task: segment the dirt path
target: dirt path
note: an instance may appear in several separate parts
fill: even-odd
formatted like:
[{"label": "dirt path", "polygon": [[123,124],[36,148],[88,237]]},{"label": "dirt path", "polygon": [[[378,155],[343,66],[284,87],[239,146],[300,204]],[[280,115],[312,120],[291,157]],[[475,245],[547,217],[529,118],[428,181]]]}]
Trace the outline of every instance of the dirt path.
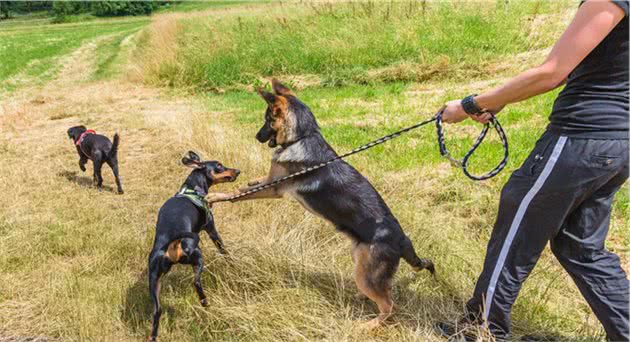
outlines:
[{"label": "dirt path", "polygon": [[[42,86],[26,87],[0,98],[0,154],[3,160],[0,166],[0,192],[9,195],[0,197],[0,242],[9,245],[0,255],[0,264],[16,266],[0,274],[0,293],[10,295],[2,301],[0,336],[32,336],[46,332],[54,336],[63,336],[71,332],[86,336],[109,336],[115,340],[127,340],[130,334],[119,319],[103,328],[94,323],[104,316],[118,317],[119,305],[104,305],[108,303],[121,303],[120,299],[140,274],[129,274],[129,269],[143,270],[145,248],[159,199],[166,198],[181,184],[181,172],[167,172],[163,170],[178,170],[178,156],[170,156],[164,146],[181,145],[181,152],[189,148],[192,133],[191,118],[203,108],[195,99],[127,82],[123,78],[105,81],[90,81],[99,39],[88,42],[60,60],[61,67],[58,77]],[[99,194],[91,186],[91,162],[85,175],[79,171],[75,149],[66,136],[67,128],[80,123],[110,137],[117,131],[121,136],[120,167],[126,194],[122,196],[115,195],[112,190],[113,178],[108,168],[103,169],[105,191]],[[109,263],[113,255],[123,258],[120,262],[137,263],[132,267],[115,271],[99,271],[95,275],[109,290],[91,284],[94,279],[76,278],[75,274],[92,271]],[[13,255],[26,256],[36,264],[26,260],[16,264]],[[69,306],[59,304],[60,299],[68,301]],[[28,241],[20,245],[14,241]]]}]

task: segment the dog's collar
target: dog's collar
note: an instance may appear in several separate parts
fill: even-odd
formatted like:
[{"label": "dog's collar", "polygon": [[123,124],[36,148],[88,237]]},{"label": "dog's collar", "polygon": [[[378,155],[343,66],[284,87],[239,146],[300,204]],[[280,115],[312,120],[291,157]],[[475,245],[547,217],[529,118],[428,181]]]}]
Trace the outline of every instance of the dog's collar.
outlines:
[{"label": "dog's collar", "polygon": [[206,221],[212,217],[212,213],[208,203],[204,195],[198,193],[196,190],[188,188],[187,186],[182,186],[181,190],[174,197],[182,197],[186,198],[192,202],[196,206],[201,209],[203,209],[206,214]]},{"label": "dog's collar", "polygon": [[76,145],[79,147],[85,137],[86,136],[89,134],[95,134],[97,133],[93,130],[86,130],[80,135],[76,142]]}]

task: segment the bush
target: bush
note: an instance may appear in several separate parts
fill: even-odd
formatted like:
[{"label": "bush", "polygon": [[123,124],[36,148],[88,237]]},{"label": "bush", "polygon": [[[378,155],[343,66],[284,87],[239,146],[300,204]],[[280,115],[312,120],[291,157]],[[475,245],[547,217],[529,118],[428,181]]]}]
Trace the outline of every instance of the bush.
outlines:
[{"label": "bush", "polygon": [[140,2],[135,2],[125,1],[121,2],[117,1],[99,1],[92,4],[94,15],[103,17],[116,16],[130,16],[147,15],[151,14],[154,8],[153,2],[144,1]]},{"label": "bush", "polygon": [[54,22],[66,22],[69,15],[88,14],[92,14],[99,17],[132,16],[149,15],[157,8],[165,5],[169,3],[168,1],[52,1],[52,12],[55,17]]}]

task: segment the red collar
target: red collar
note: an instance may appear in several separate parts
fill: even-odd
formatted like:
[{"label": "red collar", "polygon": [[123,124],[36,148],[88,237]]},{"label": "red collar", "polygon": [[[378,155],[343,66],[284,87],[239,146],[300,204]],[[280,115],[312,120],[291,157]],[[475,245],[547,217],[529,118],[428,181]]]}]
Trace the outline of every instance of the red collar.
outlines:
[{"label": "red collar", "polygon": [[81,134],[78,139],[76,143],[77,146],[79,146],[86,135],[91,134],[95,134],[97,133],[93,130],[87,130]]}]

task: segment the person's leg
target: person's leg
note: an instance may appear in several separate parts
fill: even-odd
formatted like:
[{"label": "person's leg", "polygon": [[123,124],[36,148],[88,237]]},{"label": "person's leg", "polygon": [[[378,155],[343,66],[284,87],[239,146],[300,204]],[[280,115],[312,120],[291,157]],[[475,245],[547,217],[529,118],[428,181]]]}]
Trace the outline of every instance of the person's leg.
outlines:
[{"label": "person's leg", "polygon": [[[628,177],[627,148],[617,149],[627,157],[615,156],[623,160],[603,159],[605,165],[614,168],[613,161],[621,166],[619,173],[598,189],[575,210],[571,214],[556,237],[551,240],[552,251],[573,279],[595,314],[603,325],[609,339],[613,341],[630,341],[629,316],[629,284],[626,273],[621,267],[618,256],[606,250],[604,246],[610,223],[611,204],[616,193]],[[613,153],[608,148],[608,158]],[[610,142],[614,144],[622,144],[622,142]]]},{"label": "person's leg", "polygon": [[536,147],[522,166],[512,176],[502,191],[497,219],[489,242],[482,272],[477,282],[473,296],[467,305],[469,314],[478,320],[487,323],[489,329],[498,338],[508,337],[510,329],[510,311],[523,282],[531,272],[548,241],[557,231],[571,209],[580,192],[566,174],[571,167],[575,157],[567,148],[571,141],[564,137],[546,133],[539,141]]}]

